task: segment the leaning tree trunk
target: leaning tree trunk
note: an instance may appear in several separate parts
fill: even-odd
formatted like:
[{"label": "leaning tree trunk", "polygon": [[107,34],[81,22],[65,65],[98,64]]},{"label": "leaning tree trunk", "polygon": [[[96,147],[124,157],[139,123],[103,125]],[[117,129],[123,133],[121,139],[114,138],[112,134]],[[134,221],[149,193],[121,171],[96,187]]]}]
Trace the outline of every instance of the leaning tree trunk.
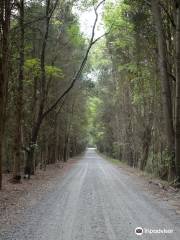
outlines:
[{"label": "leaning tree trunk", "polygon": [[19,182],[21,178],[21,172],[20,174],[21,166],[21,160],[22,140],[21,136],[22,124],[23,102],[23,89],[24,69],[24,0],[21,0],[19,6],[19,10],[20,14],[19,18],[20,34],[20,40],[19,59],[19,71],[18,84],[15,99],[16,97],[15,114],[15,124],[14,153],[14,158],[13,177],[13,182]]},{"label": "leaning tree trunk", "polygon": [[177,13],[176,32],[176,98],[175,117],[175,154],[176,170],[176,174],[179,179],[180,179],[180,4],[177,4]]},{"label": "leaning tree trunk", "polygon": [[40,86],[40,105],[39,107],[37,119],[34,124],[32,128],[32,135],[31,140],[29,144],[29,147],[27,151],[27,158],[25,166],[25,170],[24,172],[28,177],[29,178],[33,171],[34,158],[34,154],[35,146],[37,142],[37,138],[39,133],[40,128],[43,118],[43,114],[46,98],[46,80],[45,63],[46,51],[47,43],[49,32],[49,28],[50,20],[52,15],[50,15],[50,0],[46,0],[46,24],[45,33],[43,39],[41,53],[41,77]]},{"label": "leaning tree trunk", "polygon": [[9,39],[8,41],[9,35],[10,22],[11,8],[11,0],[1,0],[0,3],[0,115],[1,113],[0,122],[0,190],[2,186],[2,166],[3,146],[4,139],[5,121],[5,114],[7,95],[8,75],[8,66],[9,46]]},{"label": "leaning tree trunk", "polygon": [[[103,0],[94,8],[95,15],[96,15],[94,23],[92,28],[92,32],[90,41],[84,57],[81,63],[70,84],[67,88],[58,98],[45,112],[43,112],[46,98],[46,84],[45,63],[45,55],[46,47],[49,31],[49,24],[54,11],[56,8],[58,1],[59,0],[56,0],[53,7],[52,8],[51,2],[50,0],[46,0],[46,31],[44,37],[42,46],[41,59],[41,93],[40,106],[38,114],[38,120],[35,124],[34,129],[38,129],[36,139],[32,141],[31,141],[30,145],[32,144],[36,144],[36,142],[39,130],[42,122],[45,117],[53,110],[57,107],[61,100],[63,100],[65,97],[71,90],[74,86],[76,82],[79,78],[85,66],[91,49],[95,43],[99,41],[102,37],[106,35],[108,33],[106,33],[99,37],[95,38],[95,30],[97,25],[98,19],[99,16],[97,11],[100,7],[105,1]],[[34,155],[28,153],[28,157],[29,155],[33,156]],[[32,152],[34,152],[34,150],[32,147]],[[29,157],[27,159],[27,166]],[[35,125],[39,125],[38,127]],[[39,124],[40,121],[40,126]]]},{"label": "leaning tree trunk", "polygon": [[162,95],[163,108],[165,124],[166,126],[166,132],[168,144],[168,154],[170,155],[169,170],[169,180],[170,180],[174,177],[175,173],[174,154],[174,134],[173,119],[172,106],[171,91],[168,72],[168,64],[166,43],[164,33],[163,25],[160,6],[159,4],[159,0],[152,0],[152,13],[153,15],[157,38],[158,43],[159,63],[160,77],[161,81]]}]

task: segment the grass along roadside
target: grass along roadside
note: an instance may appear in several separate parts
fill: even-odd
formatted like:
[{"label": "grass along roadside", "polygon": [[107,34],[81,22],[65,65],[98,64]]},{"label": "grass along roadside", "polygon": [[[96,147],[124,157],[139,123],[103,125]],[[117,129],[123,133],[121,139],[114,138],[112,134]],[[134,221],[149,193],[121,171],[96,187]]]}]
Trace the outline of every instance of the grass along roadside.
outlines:
[{"label": "grass along roadside", "polygon": [[137,168],[127,165],[127,163],[117,159],[115,159],[104,154],[99,152],[100,151],[96,150],[97,154],[99,155],[109,162],[110,162],[118,167],[123,169],[129,173],[136,175],[136,176],[144,178],[149,184],[153,184],[158,186],[163,189],[166,190],[169,188],[173,191],[175,191],[176,192],[180,190],[176,187],[174,187],[174,183],[173,182],[169,182],[165,180],[163,180],[156,176],[152,173],[148,173],[147,171],[143,171]]},{"label": "grass along roadside", "polygon": [[134,178],[134,181],[139,182],[142,186],[145,191],[148,191],[152,193],[155,198],[169,202],[170,206],[173,210],[175,210],[176,214],[180,214],[180,189],[178,188],[173,187],[170,183],[155,176],[154,175],[144,171],[139,170],[138,168],[134,168],[129,166],[124,162],[117,159],[112,158],[104,154],[103,154],[96,150],[98,155],[100,156],[107,161],[111,163],[117,168],[121,169],[127,174],[131,177]]}]

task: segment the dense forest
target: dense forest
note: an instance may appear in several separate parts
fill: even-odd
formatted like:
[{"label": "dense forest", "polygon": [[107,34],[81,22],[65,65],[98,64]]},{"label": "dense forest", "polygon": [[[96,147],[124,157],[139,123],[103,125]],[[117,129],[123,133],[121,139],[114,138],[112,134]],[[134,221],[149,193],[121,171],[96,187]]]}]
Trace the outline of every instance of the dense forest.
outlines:
[{"label": "dense forest", "polygon": [[104,42],[100,43],[95,52],[94,59],[96,69],[99,73],[97,84],[97,94],[96,98],[91,98],[91,102],[94,107],[95,115],[93,127],[97,146],[99,150],[115,158],[120,159],[126,162],[131,166],[146,170],[164,179],[173,180],[178,180],[180,173],[180,109],[179,104],[180,98],[180,88],[179,84],[180,70],[180,30],[179,1],[160,1],[156,0],[148,1],[130,1],[126,0],[113,3],[107,3],[105,8],[104,19],[105,28],[112,28]]},{"label": "dense forest", "polygon": [[[0,186],[2,186],[2,174],[12,172],[11,183],[20,183],[22,175],[28,178],[34,174],[37,168],[46,169],[46,165],[62,161],[81,153],[89,146],[97,147],[98,151],[114,158],[124,161],[129,165],[150,172],[163,179],[176,182],[180,179],[180,5],[179,0],[128,0],[106,1],[26,0],[0,0],[0,150]],[[82,11],[93,8],[94,14],[94,19],[89,19],[92,23],[91,36],[87,37],[81,30],[78,13],[74,11],[75,7]],[[101,17],[104,33],[96,38],[98,23]],[[98,12],[103,7],[103,13]]]}]

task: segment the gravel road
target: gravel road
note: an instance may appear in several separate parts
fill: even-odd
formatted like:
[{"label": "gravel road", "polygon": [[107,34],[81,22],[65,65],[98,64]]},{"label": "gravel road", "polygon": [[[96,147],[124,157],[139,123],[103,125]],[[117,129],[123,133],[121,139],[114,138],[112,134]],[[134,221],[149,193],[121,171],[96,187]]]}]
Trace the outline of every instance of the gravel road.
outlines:
[{"label": "gravel road", "polygon": [[[1,240],[94,240],[117,240],[156,239],[160,240],[163,239],[175,240],[180,239],[180,219],[166,202],[155,199],[153,195],[147,191],[131,176],[121,169],[118,168],[105,160],[96,153],[94,149],[88,149],[85,155],[69,171],[65,176],[61,178],[59,182],[54,189],[43,196],[41,200],[34,206],[26,210],[23,219],[23,223],[12,228],[10,232],[3,233],[0,237]],[[143,233],[142,236],[137,236],[135,233],[135,227],[141,227],[144,229],[162,230],[166,229],[173,230],[173,233]]]}]

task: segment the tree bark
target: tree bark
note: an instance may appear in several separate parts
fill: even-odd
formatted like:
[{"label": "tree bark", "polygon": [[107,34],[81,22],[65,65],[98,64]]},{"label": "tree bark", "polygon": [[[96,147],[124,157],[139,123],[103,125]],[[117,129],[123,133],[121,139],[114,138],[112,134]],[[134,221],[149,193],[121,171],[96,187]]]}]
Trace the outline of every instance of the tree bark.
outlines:
[{"label": "tree bark", "polygon": [[20,35],[20,40],[19,59],[19,73],[17,90],[16,94],[15,117],[15,124],[14,153],[14,158],[13,177],[13,182],[20,182],[21,178],[21,163],[22,139],[21,135],[23,134],[21,132],[22,128],[22,124],[23,104],[23,90],[24,70],[24,0],[20,0],[19,6],[19,15]]},{"label": "tree bark", "polygon": [[173,121],[172,104],[171,93],[169,77],[168,72],[168,64],[166,43],[164,33],[163,25],[160,6],[159,5],[159,0],[153,0],[151,1],[152,5],[152,12],[154,20],[156,31],[158,45],[159,61],[160,78],[161,82],[162,96],[163,107],[164,117],[166,127],[166,131],[168,146],[168,153],[170,157],[169,168],[169,180],[173,178],[175,174],[174,149],[174,132]]},{"label": "tree bark", "polygon": [[9,31],[10,25],[11,5],[11,0],[1,0],[0,5],[0,111],[1,115],[0,120],[0,190],[2,186],[2,168],[3,148],[4,137],[5,123],[5,118],[6,112],[5,114],[6,105],[8,78],[8,67],[9,47]]},{"label": "tree bark", "polygon": [[176,170],[176,174],[179,179],[180,179],[180,3],[177,3],[177,12],[176,31],[176,97],[175,116],[175,156]]},{"label": "tree bark", "polygon": [[144,132],[143,140],[142,153],[142,158],[140,162],[140,170],[144,171],[145,168],[147,163],[149,152],[150,145],[151,141],[151,128],[150,126],[146,126]]}]

